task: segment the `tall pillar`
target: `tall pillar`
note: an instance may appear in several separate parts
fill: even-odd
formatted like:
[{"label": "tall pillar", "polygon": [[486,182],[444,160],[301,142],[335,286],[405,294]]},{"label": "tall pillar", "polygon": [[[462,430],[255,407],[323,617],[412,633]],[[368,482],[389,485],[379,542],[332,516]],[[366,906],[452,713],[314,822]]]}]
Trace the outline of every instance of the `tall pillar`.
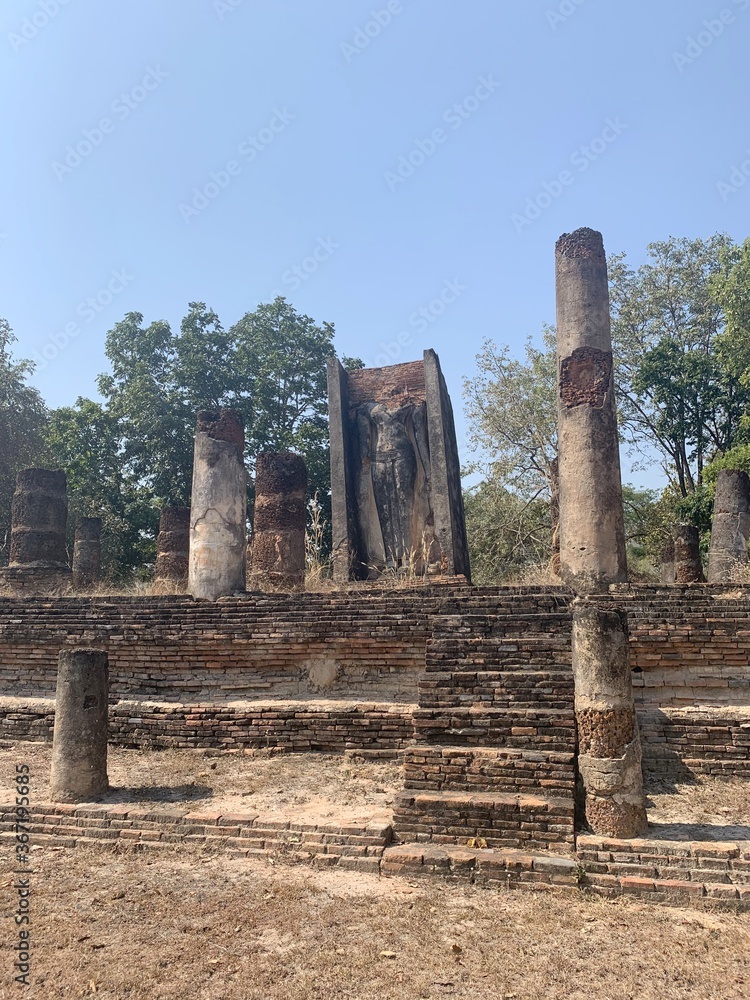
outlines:
[{"label": "tall pillar", "polygon": [[155,570],[155,581],[167,584],[183,589],[187,589],[188,577],[190,530],[190,508],[167,506],[161,509]]},{"label": "tall pillar", "polygon": [[700,537],[697,527],[690,525],[676,525],[673,530],[674,538],[675,581],[677,585],[683,585],[703,582],[704,578],[700,553]]},{"label": "tall pillar", "polygon": [[101,541],[102,519],[98,517],[79,517],[76,524],[73,557],[73,584],[75,589],[83,589],[93,586],[100,580],[101,570]]},{"label": "tall pillar", "polygon": [[59,653],[50,786],[52,800],[58,802],[81,802],[94,801],[106,793],[109,787],[107,769],[108,709],[108,656],[104,650],[79,648],[63,650]]},{"label": "tall pillar", "polygon": [[256,470],[253,546],[251,571],[252,583],[262,589],[267,585],[280,589],[295,589],[303,586],[305,581],[305,552],[307,468],[302,457],[290,452],[274,453],[267,452],[257,455]]},{"label": "tall pillar", "polygon": [[189,572],[188,588],[192,597],[213,600],[245,590],[246,568],[246,479],[244,464],[244,433],[241,415],[233,410],[223,409],[219,411],[202,411],[198,413],[195,438],[191,509]]},{"label": "tall pillar", "polygon": [[643,784],[640,740],[635,711],[629,662],[627,617],[624,611],[609,607],[598,607],[595,599],[577,598],[573,605],[573,665],[575,680],[575,708],[579,747],[578,766],[583,781],[585,798],[584,809],[587,823],[598,835],[629,838],[642,835],[647,825]]},{"label": "tall pillar", "polygon": [[745,471],[724,469],[719,472],[716,489],[709,556],[708,577],[709,584],[724,584],[732,582],[732,578],[738,567],[745,567],[748,563],[748,543],[750,536],[750,478]]},{"label": "tall pillar", "polygon": [[585,593],[605,592],[610,584],[627,582],[624,524],[613,373],[607,263],[601,234],[587,228],[562,236],[556,246],[559,471],[560,491],[560,551],[562,579],[574,590]]},{"label": "tall pillar", "polygon": [[67,563],[66,537],[67,509],[66,476],[62,470],[52,470],[32,468],[19,471],[12,504],[9,566],[0,573],[3,583],[11,589],[30,594],[66,589],[70,586],[71,572]]},{"label": "tall pillar", "polygon": [[573,607],[573,661],[575,685],[575,709],[579,743],[578,764],[586,823],[598,834],[625,837],[640,836],[646,826],[640,744],[628,657],[627,622],[625,611],[596,603],[595,595],[607,593],[612,585],[628,583],[610,322],[607,263],[601,234],[587,228],[562,236],[556,246],[558,388],[558,446],[561,576],[579,596]]}]

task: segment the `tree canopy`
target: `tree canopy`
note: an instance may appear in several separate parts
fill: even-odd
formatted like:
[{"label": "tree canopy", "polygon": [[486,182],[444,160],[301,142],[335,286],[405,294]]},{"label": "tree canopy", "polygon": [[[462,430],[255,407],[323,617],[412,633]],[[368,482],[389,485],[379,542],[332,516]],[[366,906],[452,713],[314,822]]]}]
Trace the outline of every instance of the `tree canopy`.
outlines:
[{"label": "tree canopy", "polygon": [[[750,239],[739,247],[726,235],[718,234],[707,239],[674,238],[649,245],[646,264],[631,270],[623,254],[610,257],[609,270],[618,415],[622,441],[645,469],[660,460],[665,479],[664,491],[625,489],[626,525],[631,551],[653,560],[673,521],[687,519],[708,530],[716,471],[724,462],[750,471]],[[517,562],[544,560],[551,548],[552,517],[548,513],[555,487],[556,425],[556,368],[554,327],[544,326],[540,344],[527,340],[522,359],[488,339],[477,357],[478,375],[464,380],[465,409],[471,422],[470,439],[477,457],[467,470],[482,473],[483,481],[467,497],[467,520],[473,557],[478,566],[517,568]],[[547,517],[542,517],[539,502],[547,504]]]},{"label": "tree canopy", "polygon": [[11,503],[18,471],[43,462],[45,455],[44,430],[47,417],[47,410],[40,393],[26,382],[36,367],[32,361],[14,358],[11,348],[16,338],[7,320],[0,318],[0,562],[7,561],[9,545]]}]

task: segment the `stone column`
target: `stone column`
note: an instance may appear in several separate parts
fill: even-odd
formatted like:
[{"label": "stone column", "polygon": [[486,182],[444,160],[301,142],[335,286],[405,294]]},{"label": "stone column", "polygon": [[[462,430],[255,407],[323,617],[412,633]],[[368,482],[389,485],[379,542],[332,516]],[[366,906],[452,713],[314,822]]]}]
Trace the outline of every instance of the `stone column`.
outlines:
[{"label": "stone column", "polygon": [[256,469],[253,548],[251,576],[253,585],[262,589],[267,585],[280,589],[295,589],[305,585],[305,552],[307,468],[302,457],[290,452],[275,453],[265,452],[258,455]]},{"label": "stone column", "polygon": [[162,507],[157,544],[157,553],[155,569],[155,580],[182,589],[187,589],[188,575],[190,532],[190,507]]},{"label": "stone column", "polygon": [[559,577],[561,572],[560,545],[560,500],[559,477],[559,463],[556,456],[552,461],[550,467],[551,488],[550,509],[550,514],[552,526],[552,554],[550,565],[551,572]]},{"label": "stone column", "polygon": [[635,711],[629,662],[627,616],[619,609],[597,606],[595,600],[578,598],[573,605],[573,665],[575,680],[575,708],[579,747],[578,768],[583,781],[585,818],[592,830],[599,835],[630,838],[641,835],[647,827],[642,771],[640,740]]},{"label": "stone column", "polygon": [[561,236],[556,248],[559,473],[560,491],[560,554],[562,579],[575,590],[584,593],[605,592],[610,584],[627,582],[624,524],[613,372],[607,267],[602,235],[588,228]]},{"label": "stone column", "polygon": [[675,525],[674,533],[675,583],[681,585],[703,582],[704,578],[700,553],[700,541],[698,529],[691,525]]},{"label": "stone column", "polygon": [[719,472],[714,505],[709,557],[708,584],[726,584],[732,582],[732,578],[738,567],[745,567],[748,563],[748,541],[750,537],[750,478],[745,471],[724,469]]},{"label": "stone column", "polygon": [[85,589],[91,587],[100,580],[101,568],[101,541],[102,519],[97,517],[79,517],[76,525],[73,556],[73,584],[75,589]]},{"label": "stone column", "polygon": [[246,479],[244,464],[244,433],[241,415],[234,410],[224,409],[217,411],[201,411],[198,415],[195,438],[191,509],[189,573],[188,589],[192,596],[213,601],[245,589],[246,563]]},{"label": "stone column", "polygon": [[660,559],[660,582],[662,585],[671,586],[675,584],[675,548],[673,539],[662,547]]},{"label": "stone column", "polygon": [[3,582],[12,589],[29,593],[43,593],[70,587],[71,572],[68,566],[66,544],[67,508],[66,477],[64,471],[32,468],[19,471],[12,505],[9,565],[2,573]]},{"label": "stone column", "polygon": [[647,828],[640,745],[629,665],[626,612],[597,603],[591,595],[604,594],[614,585],[627,583],[624,522],[614,384],[606,255],[601,234],[587,228],[562,236],[556,246],[558,390],[558,450],[561,577],[579,596],[573,607],[573,657],[576,719],[579,743],[578,768],[582,786],[586,821],[596,834],[635,838]]},{"label": "stone column", "polygon": [[57,802],[81,802],[94,801],[106,793],[109,787],[107,771],[108,707],[108,656],[104,650],[79,648],[63,650],[59,653],[51,773],[51,798]]}]

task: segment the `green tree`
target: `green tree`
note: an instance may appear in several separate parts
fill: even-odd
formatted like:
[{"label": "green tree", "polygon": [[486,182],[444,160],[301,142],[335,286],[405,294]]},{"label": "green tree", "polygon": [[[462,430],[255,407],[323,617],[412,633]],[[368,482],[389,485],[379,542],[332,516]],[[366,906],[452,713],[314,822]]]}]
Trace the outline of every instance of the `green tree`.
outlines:
[{"label": "green tree", "polygon": [[62,407],[51,412],[47,433],[48,448],[56,465],[65,469],[67,477],[69,508],[68,529],[71,543],[76,517],[81,516],[100,516],[103,521],[102,546],[102,562],[105,575],[116,579],[128,576],[132,570],[151,564],[155,557],[155,537],[158,526],[158,509],[148,488],[127,474],[123,460],[121,431],[117,418],[98,403],[80,397],[74,407]]},{"label": "green tree", "polygon": [[554,462],[557,454],[556,355],[554,329],[545,326],[543,333],[543,346],[539,349],[529,337],[525,346],[525,360],[514,359],[508,347],[500,348],[491,340],[485,340],[477,358],[478,376],[464,379],[463,391],[466,414],[471,422],[470,441],[476,457],[469,470],[487,473],[505,488],[529,500],[545,498],[549,501],[555,480]]},{"label": "green tree", "polygon": [[45,460],[44,431],[47,418],[47,409],[39,392],[27,383],[35,368],[33,361],[14,358],[10,346],[17,340],[7,321],[0,317],[0,562],[7,562],[9,548],[12,498],[17,474],[21,469],[41,464]]},{"label": "green tree", "polygon": [[650,261],[634,271],[627,266],[624,254],[610,258],[610,289],[613,313],[613,335],[621,433],[634,450],[649,453],[655,450],[661,456],[664,473],[683,498],[700,487],[705,465],[711,458],[731,448],[740,432],[743,417],[750,404],[749,388],[738,375],[738,364],[746,366],[750,345],[750,330],[728,332],[717,283],[737,254],[730,237],[718,234],[706,240],[674,239],[648,245]]}]

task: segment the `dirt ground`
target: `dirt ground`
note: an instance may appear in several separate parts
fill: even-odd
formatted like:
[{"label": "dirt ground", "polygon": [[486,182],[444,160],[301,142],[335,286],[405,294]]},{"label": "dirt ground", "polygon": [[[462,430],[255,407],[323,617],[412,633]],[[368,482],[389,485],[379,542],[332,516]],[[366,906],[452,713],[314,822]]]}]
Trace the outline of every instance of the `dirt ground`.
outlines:
[{"label": "dirt ground", "polygon": [[234,859],[170,848],[156,855],[114,851],[112,847],[67,849],[41,848],[33,853],[31,912],[32,974],[29,989],[13,983],[11,950],[16,930],[8,916],[15,905],[9,847],[0,847],[1,964],[0,996],[46,998],[98,997],[103,1000],[429,1000],[446,997],[499,1000],[735,1000],[750,994],[750,915],[699,912],[635,902],[524,892],[500,892],[432,883],[416,885],[403,880]]},{"label": "dirt ground", "polygon": [[[109,747],[108,768],[112,789],[104,802],[141,804],[170,803],[177,807],[230,811],[256,811],[264,815],[282,814],[324,823],[353,822],[390,814],[394,796],[402,783],[400,760],[381,761],[327,754],[278,754],[268,750],[235,752],[208,750],[184,751],[143,751]],[[674,786],[652,781],[647,785],[651,836],[667,839],[750,839],[750,780],[697,777],[694,782]],[[34,797],[37,802],[49,801],[48,783],[51,753],[50,743],[0,744],[0,801],[6,798],[13,782],[16,763],[28,763],[33,779]]]},{"label": "dirt ground", "polygon": [[[103,801],[110,803],[170,803],[177,807],[235,812],[256,811],[265,815],[294,813],[295,817],[329,823],[339,820],[349,822],[390,813],[394,792],[402,784],[400,760],[371,761],[329,754],[275,754],[268,750],[237,752],[203,750],[189,751],[143,751],[109,747],[108,751],[108,772],[112,790]],[[24,743],[0,745],[0,802],[13,784],[16,763],[28,763],[33,779],[34,797],[37,802],[49,801],[50,743]]]},{"label": "dirt ground", "polygon": [[[750,915],[708,912],[548,892],[500,892],[434,882],[418,883],[335,870],[286,866],[281,861],[227,858],[211,850],[171,846],[144,853],[103,842],[101,847],[67,849],[36,846],[31,853],[31,987],[13,983],[13,945],[17,940],[12,847],[0,844],[0,997],[68,998],[94,996],[108,1000],[424,1000],[449,996],[474,1000],[736,1000],[750,996]],[[398,761],[373,762],[323,755],[219,754],[212,752],[140,752],[111,748],[112,801],[257,809],[264,812],[306,809],[322,819],[387,812],[401,775]],[[650,819],[664,824],[715,823],[715,829],[750,827],[750,782],[704,780],[680,787],[676,795],[652,786]],[[45,800],[50,746],[24,743],[0,748],[0,797],[7,799],[16,763],[30,764],[35,801]]]}]

